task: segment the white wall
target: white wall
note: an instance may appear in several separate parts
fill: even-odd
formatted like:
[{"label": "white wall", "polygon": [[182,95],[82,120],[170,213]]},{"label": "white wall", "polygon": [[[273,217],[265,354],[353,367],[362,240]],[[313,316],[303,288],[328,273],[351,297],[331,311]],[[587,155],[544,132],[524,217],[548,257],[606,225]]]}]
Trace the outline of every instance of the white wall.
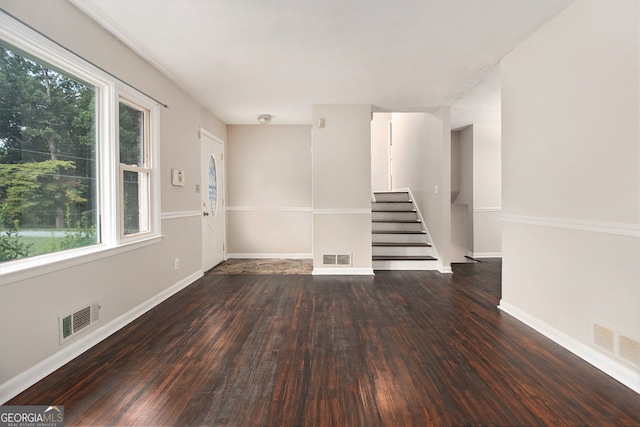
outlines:
[{"label": "white wall", "polygon": [[[372,274],[371,219],[371,105],[314,105],[312,111],[313,123],[317,124],[319,119],[324,119],[324,128],[313,127],[313,238],[314,274]],[[352,267],[341,268],[323,265],[323,254],[338,255],[352,255]]]},{"label": "white wall", "polygon": [[390,153],[389,140],[389,128],[392,117],[390,113],[374,113],[371,123],[371,159],[372,191],[389,191],[389,157]]},{"label": "white wall", "polygon": [[[552,21],[511,52],[502,62],[502,131],[503,209],[504,213],[502,307],[631,387],[640,393],[640,366],[621,358],[617,341],[622,334],[640,341],[640,198],[639,94],[640,82],[638,23],[640,18],[636,0],[610,2],[582,0],[572,4]],[[610,352],[593,345],[593,322],[614,331],[616,342]]]},{"label": "white wall", "polygon": [[448,108],[442,107],[435,113],[392,113],[393,137],[393,189],[410,189],[422,214],[438,254],[442,271],[450,271],[450,253],[451,241],[450,237],[451,205],[451,134]]},{"label": "white wall", "polygon": [[[83,349],[91,339],[97,339],[194,280],[201,274],[200,197],[194,190],[200,179],[200,150],[198,134],[200,126],[226,140],[226,126],[153,68],[65,1],[53,0],[37,3],[2,0],[3,8],[64,46],[74,51],[134,86],[169,105],[169,109],[161,109],[161,159],[162,231],[164,236],[160,243],[96,260],[89,259],[74,267],[16,281],[3,276],[0,285],[0,402],[7,399]],[[58,316],[97,300],[102,304],[100,324],[75,342],[58,343]],[[186,170],[186,184],[183,188],[170,186],[170,171],[173,167]],[[174,270],[174,257],[180,257],[180,269]]]},{"label": "white wall", "polygon": [[228,133],[227,150],[227,231],[228,253],[230,257],[261,257],[280,258],[285,257],[310,258],[312,250],[312,213],[311,126],[280,126],[276,125],[230,126],[226,129]]}]

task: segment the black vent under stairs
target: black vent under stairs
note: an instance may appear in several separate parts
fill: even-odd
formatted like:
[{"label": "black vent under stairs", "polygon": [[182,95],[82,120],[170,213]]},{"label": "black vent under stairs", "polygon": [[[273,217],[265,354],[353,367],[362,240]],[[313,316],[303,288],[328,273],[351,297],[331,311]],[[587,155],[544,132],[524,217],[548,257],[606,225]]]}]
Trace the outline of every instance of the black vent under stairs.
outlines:
[{"label": "black vent under stairs", "polygon": [[420,219],[416,207],[407,191],[398,191],[394,192],[374,192],[376,202],[372,202],[372,253],[373,269],[380,270],[405,269],[435,269],[437,259],[432,256],[432,248],[425,228]]}]

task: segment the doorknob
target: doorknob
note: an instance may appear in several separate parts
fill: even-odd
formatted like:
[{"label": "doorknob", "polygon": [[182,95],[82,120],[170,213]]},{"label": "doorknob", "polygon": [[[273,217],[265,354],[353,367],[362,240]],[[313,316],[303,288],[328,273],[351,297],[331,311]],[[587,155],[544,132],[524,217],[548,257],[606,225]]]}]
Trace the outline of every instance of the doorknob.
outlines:
[{"label": "doorknob", "polygon": [[203,216],[209,216],[209,213],[207,212],[203,212]]}]

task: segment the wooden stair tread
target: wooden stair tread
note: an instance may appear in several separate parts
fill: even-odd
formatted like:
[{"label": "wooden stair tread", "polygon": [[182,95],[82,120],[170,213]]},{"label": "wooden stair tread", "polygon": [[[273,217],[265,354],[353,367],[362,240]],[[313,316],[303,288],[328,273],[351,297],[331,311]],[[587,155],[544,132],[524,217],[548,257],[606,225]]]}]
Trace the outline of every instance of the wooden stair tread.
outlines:
[{"label": "wooden stair tread", "polygon": [[420,223],[422,222],[418,219],[410,220],[375,220],[375,219],[371,221],[375,223],[404,223],[402,224],[409,223]]},{"label": "wooden stair tread", "polygon": [[376,255],[372,256],[372,261],[433,261],[438,260],[431,256],[425,256],[395,255]]},{"label": "wooden stair tread", "polygon": [[426,234],[426,232],[422,230],[418,231],[414,231],[394,230],[372,230],[372,234]]},{"label": "wooden stair tread", "polygon": [[391,247],[431,247],[432,245],[428,243],[408,243],[386,242],[372,242],[372,246]]},{"label": "wooden stair tread", "polygon": [[380,210],[372,209],[372,212],[391,213],[398,213],[413,212],[417,212],[416,209],[395,210]]},{"label": "wooden stair tread", "polygon": [[371,202],[372,204],[387,203],[413,203],[413,201],[411,200],[390,200],[386,201],[379,201]]}]

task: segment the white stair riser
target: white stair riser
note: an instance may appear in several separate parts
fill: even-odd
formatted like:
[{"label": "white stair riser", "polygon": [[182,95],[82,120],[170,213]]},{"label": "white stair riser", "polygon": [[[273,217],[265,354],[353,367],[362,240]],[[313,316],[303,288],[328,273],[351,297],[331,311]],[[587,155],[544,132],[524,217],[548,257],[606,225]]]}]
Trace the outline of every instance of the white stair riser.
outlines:
[{"label": "white stair riser", "polygon": [[416,212],[404,212],[400,211],[396,212],[377,212],[373,211],[372,214],[372,220],[417,220],[417,216]]},{"label": "white stair riser", "polygon": [[408,223],[396,222],[391,223],[387,222],[372,222],[372,230],[377,231],[383,230],[388,231],[422,231],[422,224],[417,222]]},{"label": "white stair riser", "polygon": [[413,209],[413,205],[411,202],[401,203],[387,203],[383,202],[381,203],[372,203],[372,211],[409,211]]},{"label": "white stair riser", "polygon": [[431,247],[422,246],[418,247],[412,246],[403,246],[399,247],[395,246],[372,246],[372,255],[403,256],[433,256],[433,252]]},{"label": "white stair riser", "polygon": [[395,193],[375,193],[376,202],[395,201],[409,201],[410,199],[409,194],[405,192],[399,192]]},{"label": "white stair riser", "polygon": [[438,262],[434,260],[426,261],[398,261],[395,260],[391,261],[373,261],[373,269],[376,270],[438,270]]},{"label": "white stair riser", "polygon": [[385,233],[381,234],[372,234],[372,241],[377,243],[378,242],[403,243],[428,243],[427,238],[425,234],[388,234]]}]

